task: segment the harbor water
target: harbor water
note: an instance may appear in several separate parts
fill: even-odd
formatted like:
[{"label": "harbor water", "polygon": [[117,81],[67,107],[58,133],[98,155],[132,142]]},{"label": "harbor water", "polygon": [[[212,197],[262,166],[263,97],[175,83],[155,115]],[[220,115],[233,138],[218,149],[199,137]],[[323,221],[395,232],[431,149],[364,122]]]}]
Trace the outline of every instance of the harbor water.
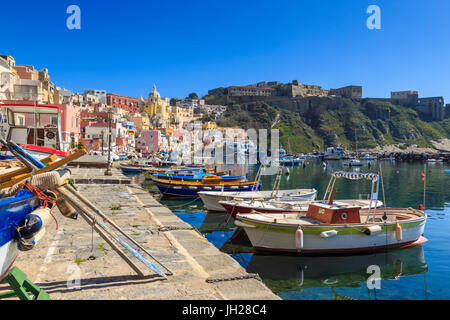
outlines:
[{"label": "harbor water", "polygon": [[[399,162],[373,161],[370,166],[365,161],[363,167],[345,168],[341,161],[329,161],[325,168],[321,162],[306,161],[305,166],[289,167],[289,175],[283,174],[280,189],[313,188],[318,189],[318,199],[322,199],[330,178],[330,173],[339,170],[362,172],[377,172],[381,163],[384,191],[380,189],[379,200],[385,201],[387,207],[399,208],[408,207],[416,208],[424,202],[428,218],[425,230],[425,236],[429,241],[420,246],[374,254],[326,256],[265,255],[255,253],[243,229],[235,226],[231,217],[225,213],[206,212],[200,199],[160,199],[161,203],[169,207],[179,218],[195,227],[212,243],[223,252],[228,253],[250,273],[258,273],[264,282],[275,294],[286,300],[319,299],[449,299],[448,287],[450,283],[450,232],[450,175],[444,172],[450,168],[449,164],[435,163],[425,165],[419,162]],[[336,184],[337,193],[335,199],[367,198],[372,184],[364,180],[354,181],[339,179]],[[262,189],[271,190],[276,176],[262,176]],[[256,175],[257,167],[251,166],[242,170],[248,170],[250,180]],[[157,188],[141,178],[143,186],[153,192],[157,192]],[[424,194],[423,172],[426,172],[426,193]]]}]

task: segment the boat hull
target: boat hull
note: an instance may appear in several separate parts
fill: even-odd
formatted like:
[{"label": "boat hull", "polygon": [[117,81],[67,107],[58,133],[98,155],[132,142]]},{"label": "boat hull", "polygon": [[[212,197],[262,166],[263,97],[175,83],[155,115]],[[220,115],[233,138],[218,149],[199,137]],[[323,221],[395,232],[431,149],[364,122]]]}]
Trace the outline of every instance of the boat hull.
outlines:
[{"label": "boat hull", "polygon": [[[232,203],[218,203],[235,219],[237,214],[252,214],[256,212],[262,213],[273,214],[279,213],[288,214],[306,214],[308,208],[311,201],[306,201],[302,203],[300,207],[294,209],[289,206],[290,202],[283,201],[286,205],[282,207],[276,207],[268,205],[264,206],[255,206],[243,205]],[[349,203],[353,200],[339,200],[340,203]],[[381,207],[382,203],[381,201],[377,201],[376,206]],[[366,207],[367,207],[371,204],[368,200]],[[295,202],[291,202],[293,206]],[[374,203],[372,207],[376,207]]]},{"label": "boat hull", "polygon": [[[368,235],[361,231],[368,225],[336,226],[337,225],[329,226],[301,226],[302,234],[302,246],[298,245],[298,226],[289,226],[256,222],[238,215],[237,216],[238,225],[244,228],[255,250],[266,252],[283,252],[299,254],[328,254],[361,253],[381,251],[389,249],[399,248],[421,244],[427,240],[422,236],[424,232],[426,218],[418,219],[406,222],[398,222],[402,228],[402,237],[400,241],[397,239],[395,228],[397,223],[391,223],[381,226],[382,231],[376,234]],[[332,230],[337,231],[337,235],[328,238],[320,235],[324,232]]]},{"label": "boat hull", "polygon": [[31,212],[39,206],[39,201],[30,191],[22,191],[16,195],[18,196],[1,199],[0,202],[0,278],[3,278],[7,273],[11,267],[19,251],[15,237],[17,232],[14,226],[18,224],[27,214]]},{"label": "boat hull", "polygon": [[[230,201],[236,198],[241,198],[245,200],[249,200],[253,199],[262,198],[268,200],[272,198],[271,195],[272,191],[261,191],[257,192],[230,192],[226,193],[218,192],[204,192],[198,193],[205,206],[207,210],[212,211],[220,212],[224,212],[228,211],[218,201]],[[302,201],[315,200],[317,194],[317,190],[310,190],[309,192],[305,190],[305,194],[299,194],[298,195],[298,190],[279,190],[278,196],[284,200],[282,201]],[[297,194],[291,195],[296,192]]]},{"label": "boat hull", "polygon": [[174,186],[160,183],[156,183],[159,190],[164,196],[177,197],[198,197],[199,195],[198,193],[202,191],[220,190],[229,191],[243,192],[244,191],[251,191],[254,185],[232,186]]},{"label": "boat hull", "polygon": [[142,171],[143,170],[139,167],[131,167],[121,166],[121,168],[122,172],[127,173],[141,173]]}]

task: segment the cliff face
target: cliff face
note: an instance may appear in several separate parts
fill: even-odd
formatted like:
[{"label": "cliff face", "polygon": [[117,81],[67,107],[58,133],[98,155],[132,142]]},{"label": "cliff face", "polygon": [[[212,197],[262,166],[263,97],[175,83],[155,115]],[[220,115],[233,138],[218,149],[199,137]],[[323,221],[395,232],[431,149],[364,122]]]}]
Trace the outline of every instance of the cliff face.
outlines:
[{"label": "cliff face", "polygon": [[270,129],[272,125],[280,131],[280,142],[284,148],[291,148],[291,152],[310,152],[316,150],[323,151],[326,147],[341,144],[347,149],[352,150],[359,148],[374,148],[378,146],[397,145],[405,147],[416,144],[420,147],[432,147],[432,141],[437,141],[444,138],[450,138],[450,119],[438,122],[428,122],[420,118],[418,113],[414,109],[392,104],[384,99],[372,99],[354,100],[338,98],[319,97],[289,99],[275,98],[264,101],[252,101],[248,98],[237,101],[228,101],[228,108],[223,118],[217,121],[220,126],[239,126],[246,129],[253,128],[257,129],[262,128]]}]

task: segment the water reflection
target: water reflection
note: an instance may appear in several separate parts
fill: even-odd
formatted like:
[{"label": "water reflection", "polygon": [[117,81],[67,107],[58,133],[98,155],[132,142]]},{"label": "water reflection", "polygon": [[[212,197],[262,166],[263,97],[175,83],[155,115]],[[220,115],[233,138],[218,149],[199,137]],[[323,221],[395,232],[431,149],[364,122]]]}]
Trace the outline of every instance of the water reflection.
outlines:
[{"label": "water reflection", "polygon": [[[366,286],[366,282],[373,273],[368,271],[368,266],[379,266],[381,273],[381,291],[383,287],[383,280],[397,280],[401,277],[424,274],[429,270],[426,263],[422,246],[367,255],[343,256],[312,257],[298,256],[273,256],[253,254],[246,270],[251,273],[258,273],[269,288],[277,294],[290,291],[301,292],[306,289],[322,287],[330,288],[334,298],[344,298],[334,289],[341,288],[360,288]],[[367,299],[372,297],[370,291]]]},{"label": "water reflection", "polygon": [[[199,229],[202,234],[219,249],[232,257],[250,272],[259,274],[268,287],[284,299],[423,299],[431,297],[435,299],[450,299],[448,288],[450,281],[450,258],[448,251],[450,220],[450,176],[444,172],[450,169],[449,164],[435,164],[424,167],[424,163],[394,162],[373,162],[370,167],[366,164],[357,168],[344,168],[341,161],[329,161],[325,168],[321,162],[306,161],[306,167],[301,166],[290,168],[288,177],[284,174],[281,183],[281,189],[305,188],[314,188],[318,190],[318,199],[322,198],[329,181],[331,172],[342,170],[359,170],[359,172],[378,172],[380,163],[382,169],[386,202],[388,207],[416,207],[423,202],[424,196],[421,172],[427,172],[426,210],[429,217],[425,230],[425,235],[429,241],[423,246],[368,255],[332,257],[270,256],[255,254],[244,230],[236,227],[227,213],[205,212],[201,200],[191,200],[159,199],[184,221]],[[349,181],[341,179],[336,182],[336,199],[355,198],[370,193],[370,184],[365,181]],[[365,282],[370,275],[366,272],[369,265],[380,265],[382,279],[382,290],[372,291],[368,290]],[[235,174],[244,174],[248,172],[250,180],[257,174],[258,166],[241,167]],[[271,190],[276,176],[262,176],[262,190]],[[141,178],[137,177],[135,181],[152,192],[158,189],[149,181]]]}]

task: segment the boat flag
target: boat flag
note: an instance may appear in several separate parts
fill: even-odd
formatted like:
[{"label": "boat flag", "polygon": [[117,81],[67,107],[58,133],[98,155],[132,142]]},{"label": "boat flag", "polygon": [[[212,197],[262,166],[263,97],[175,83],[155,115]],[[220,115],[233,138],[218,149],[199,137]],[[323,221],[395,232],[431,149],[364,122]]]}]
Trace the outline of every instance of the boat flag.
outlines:
[{"label": "boat flag", "polygon": [[373,193],[372,195],[372,199],[376,201],[378,200],[379,185],[378,180],[376,184],[376,189]]}]

